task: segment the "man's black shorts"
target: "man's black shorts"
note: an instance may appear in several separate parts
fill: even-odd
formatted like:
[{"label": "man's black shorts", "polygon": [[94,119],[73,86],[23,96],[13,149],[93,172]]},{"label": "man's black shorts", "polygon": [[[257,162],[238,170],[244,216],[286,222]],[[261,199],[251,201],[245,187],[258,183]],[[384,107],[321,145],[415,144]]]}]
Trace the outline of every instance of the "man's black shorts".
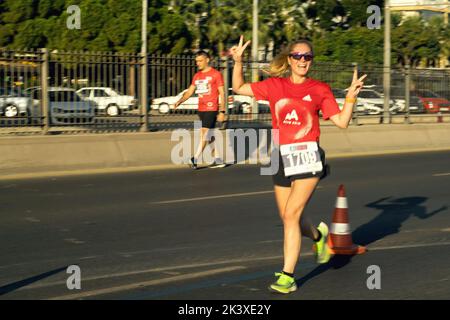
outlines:
[{"label": "man's black shorts", "polygon": [[326,163],[325,154],[324,150],[319,146],[319,151],[321,158],[323,166],[323,170],[314,174],[312,173],[308,173],[286,177],[284,173],[284,166],[282,160],[281,154],[279,150],[274,150],[274,152],[278,152],[279,158],[279,168],[277,173],[272,176],[273,182],[276,185],[284,187],[291,187],[291,184],[294,180],[310,178],[314,177],[318,177],[322,179],[329,175],[329,167]]},{"label": "man's black shorts", "polygon": [[198,114],[200,119],[202,123],[202,128],[206,128],[211,129],[215,128],[216,120],[218,112],[219,111],[199,111]]}]

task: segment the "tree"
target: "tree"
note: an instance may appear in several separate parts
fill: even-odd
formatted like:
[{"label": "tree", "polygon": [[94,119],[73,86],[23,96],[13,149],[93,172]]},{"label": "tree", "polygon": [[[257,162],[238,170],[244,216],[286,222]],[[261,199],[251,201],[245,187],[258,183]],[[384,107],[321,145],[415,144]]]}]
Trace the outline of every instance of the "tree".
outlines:
[{"label": "tree", "polygon": [[402,24],[392,30],[392,50],[397,56],[397,63],[401,65],[409,64],[414,67],[419,65],[422,59],[426,59],[429,63],[432,60],[438,59],[440,50],[439,36],[440,36],[432,26],[426,24],[423,20],[418,17],[410,17],[412,18],[405,19]]},{"label": "tree", "polygon": [[15,24],[34,18],[35,14],[37,10],[37,2],[34,0],[5,0],[3,7],[6,11],[2,13],[0,17],[1,17],[0,21],[4,23],[8,23]]},{"label": "tree", "polygon": [[261,8],[261,24],[265,26],[266,29],[264,33],[266,38],[264,42],[272,41],[274,45],[272,54],[275,55],[277,51],[281,48],[298,39],[310,37],[312,33],[308,26],[308,18],[304,8],[299,1],[293,0],[274,0],[276,1],[264,2]]},{"label": "tree", "polygon": [[367,20],[369,16],[367,12],[367,8],[372,5],[377,5],[382,10],[384,6],[384,0],[342,0],[342,6],[345,13],[346,21],[346,25],[349,27],[361,27],[366,26]]},{"label": "tree", "polygon": [[177,12],[170,11],[166,8],[160,8],[152,17],[158,17],[158,20],[152,20],[150,27],[150,33],[152,37],[149,43],[149,53],[168,54],[180,54],[184,52],[191,39],[188,29],[184,22],[184,18]]},{"label": "tree", "polygon": [[365,27],[354,27],[348,30],[337,30],[322,34],[317,34],[314,39],[316,61],[330,61],[353,62],[360,64],[383,64],[383,34],[382,30],[370,30]]},{"label": "tree", "polygon": [[210,18],[208,22],[208,31],[206,35],[209,41],[211,50],[213,54],[222,54],[226,49],[232,45],[232,41],[239,38],[241,31],[238,23],[243,19],[248,19],[248,15],[244,11],[234,5],[236,1],[216,1],[211,11]]},{"label": "tree", "polygon": [[319,1],[315,1],[315,3],[308,6],[306,12],[307,15],[311,20],[315,27],[317,27],[323,30],[333,30],[339,27],[345,26],[346,21],[345,16],[345,11],[341,1],[337,0],[323,0]]}]

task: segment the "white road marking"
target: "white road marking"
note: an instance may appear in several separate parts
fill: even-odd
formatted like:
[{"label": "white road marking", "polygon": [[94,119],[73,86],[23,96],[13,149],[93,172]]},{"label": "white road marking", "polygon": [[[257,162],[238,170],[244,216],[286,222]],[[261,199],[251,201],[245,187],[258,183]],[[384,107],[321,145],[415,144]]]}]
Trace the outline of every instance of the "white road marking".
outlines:
[{"label": "white road marking", "polygon": [[450,173],[440,173],[438,174],[434,174],[432,175],[437,177],[440,176],[449,176],[450,174]]},{"label": "white road marking", "polygon": [[100,256],[88,256],[86,257],[82,257],[78,259],[80,260],[84,260],[95,259],[99,257]]},{"label": "white road marking", "polygon": [[135,283],[119,286],[96,290],[94,290],[68,295],[51,298],[48,300],[72,300],[107,294],[146,287],[151,286],[164,284],[179,281],[209,276],[218,274],[228,272],[246,269],[246,267],[242,266],[230,266],[232,267],[227,267],[182,275],[160,279],[153,280]]},{"label": "white road marking", "polygon": [[230,194],[224,195],[220,195],[201,197],[183,199],[164,201],[153,202],[153,204],[168,204],[175,203],[188,202],[206,200],[216,199],[223,198],[239,197],[248,196],[258,195],[265,194],[274,193],[273,189],[268,191],[253,192],[243,193]]},{"label": "white road marking", "polygon": [[[131,276],[142,274],[151,273],[162,272],[160,273],[177,272],[173,270],[180,270],[184,269],[206,267],[210,267],[229,264],[246,263],[250,262],[270,260],[279,260],[283,258],[283,256],[273,256],[254,258],[250,258],[234,259],[221,261],[217,261],[202,263],[190,264],[174,266],[160,267],[149,269],[133,271],[130,272],[116,273],[99,276],[87,277],[83,277],[82,280],[84,282],[98,280]],[[64,281],[57,281],[53,282],[38,284],[32,284],[25,287],[19,288],[17,291],[55,286],[61,285],[65,285],[67,283]],[[301,256],[307,256],[312,255],[312,253],[305,253]]]},{"label": "white road marking", "polygon": [[[211,267],[230,264],[239,264],[263,261],[280,260],[284,259],[282,255],[278,255],[274,256],[258,257],[223,260],[201,263],[173,266],[161,267],[143,270],[90,277],[83,278],[83,282],[105,279],[117,278],[142,274],[149,273],[159,272],[163,273],[176,272],[176,270],[205,267]],[[407,245],[385,246],[367,246],[368,252],[375,251],[415,248],[439,246],[446,246],[450,245],[450,242],[438,242],[434,243],[411,244]],[[66,284],[66,282],[60,281],[50,283],[34,284],[20,288],[15,291],[29,290]],[[208,271],[202,271],[202,272],[187,274],[171,278],[167,278],[169,282],[181,280],[186,280],[182,277],[195,275],[195,277],[200,277]],[[133,286],[131,289],[137,288],[141,286],[141,283],[124,286],[116,287],[113,288],[119,288]],[[314,252],[302,252],[301,257],[314,256]],[[160,284],[156,282],[152,285],[153,281],[166,281],[166,279],[161,279],[163,280],[151,280],[145,286]],[[216,270],[229,270],[225,267],[220,269],[212,269],[211,272],[219,272]],[[234,268],[245,269],[243,266],[233,267]],[[98,291],[107,290],[107,289],[96,290]],[[53,298],[56,299],[60,299],[63,297]],[[114,291],[114,292],[123,291],[121,290]],[[78,299],[76,298],[67,298],[70,299]],[[130,289],[122,289],[126,291]],[[98,293],[99,295],[104,293]]]},{"label": "white road marking", "polygon": [[86,242],[73,238],[67,238],[69,239],[64,239],[64,241],[75,244],[83,244]]},{"label": "white road marking", "polygon": [[[202,197],[190,198],[173,200],[163,201],[152,202],[152,204],[168,204],[175,203],[188,202],[206,200],[216,199],[223,198],[238,197],[249,196],[265,194],[274,193],[274,190],[268,190],[266,191],[252,192],[221,195],[215,195]],[[319,186],[315,189],[321,189],[324,187]]]},{"label": "white road marking", "polygon": [[445,246],[450,245],[450,242],[438,242],[434,243],[428,243],[416,244],[404,245],[390,246],[382,247],[384,246],[376,247],[369,247],[368,250],[371,251],[389,250],[396,249],[400,249],[417,248],[426,247],[441,246]]}]

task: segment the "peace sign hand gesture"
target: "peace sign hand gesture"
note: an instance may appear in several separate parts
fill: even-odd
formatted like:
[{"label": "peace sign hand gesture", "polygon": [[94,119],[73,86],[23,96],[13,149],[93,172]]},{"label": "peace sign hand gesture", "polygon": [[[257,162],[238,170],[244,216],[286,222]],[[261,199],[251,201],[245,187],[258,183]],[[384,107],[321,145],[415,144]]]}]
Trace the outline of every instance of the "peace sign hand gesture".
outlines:
[{"label": "peace sign hand gesture", "polygon": [[233,46],[229,51],[232,56],[234,61],[237,62],[242,62],[242,57],[243,53],[248,45],[249,45],[251,41],[249,39],[244,45],[243,42],[243,34],[242,36],[241,34],[239,43],[237,46]]},{"label": "peace sign hand gesture", "polygon": [[366,74],[359,78],[358,77],[357,67],[354,70],[352,82],[351,86],[346,90],[348,90],[347,95],[348,98],[356,98],[362,88],[364,84],[363,81],[367,76]]}]

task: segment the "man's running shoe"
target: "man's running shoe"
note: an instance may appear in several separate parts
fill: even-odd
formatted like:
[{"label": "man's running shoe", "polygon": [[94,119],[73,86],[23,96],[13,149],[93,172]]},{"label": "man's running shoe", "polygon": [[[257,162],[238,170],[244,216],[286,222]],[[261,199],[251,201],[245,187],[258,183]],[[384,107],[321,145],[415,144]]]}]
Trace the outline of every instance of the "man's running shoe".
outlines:
[{"label": "man's running shoe", "polygon": [[198,168],[197,165],[196,161],[195,160],[193,156],[189,161],[188,166],[189,164],[189,167],[195,170]]},{"label": "man's running shoe", "polygon": [[285,273],[275,273],[275,276],[278,277],[277,281],[274,283],[270,285],[269,290],[280,293],[287,294],[291,292],[293,292],[297,290],[297,286],[294,278],[284,274]]},{"label": "man's running shoe", "polygon": [[216,158],[213,163],[208,167],[211,168],[222,168],[226,166],[226,165],[223,161],[222,159],[218,158]]},{"label": "man's running shoe", "polygon": [[322,264],[326,263],[330,260],[331,256],[329,248],[327,242],[328,230],[328,226],[323,222],[321,222],[317,228],[320,232],[322,236],[321,237],[319,241],[315,242],[315,247],[316,259],[317,263]]}]

